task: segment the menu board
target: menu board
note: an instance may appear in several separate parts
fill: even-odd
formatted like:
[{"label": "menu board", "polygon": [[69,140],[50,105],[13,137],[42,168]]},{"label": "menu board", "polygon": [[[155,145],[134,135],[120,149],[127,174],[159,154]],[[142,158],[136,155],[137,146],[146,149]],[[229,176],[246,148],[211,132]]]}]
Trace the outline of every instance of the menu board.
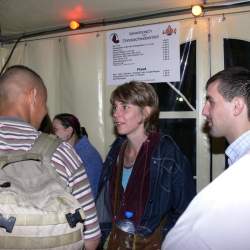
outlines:
[{"label": "menu board", "polygon": [[106,33],[107,61],[106,71],[107,79],[107,84],[112,85],[117,85],[134,80],[148,82],[152,83],[157,82],[172,82],[180,80],[180,53],[179,30],[179,22],[173,22],[171,23],[165,23],[150,25],[114,30],[110,31]]}]

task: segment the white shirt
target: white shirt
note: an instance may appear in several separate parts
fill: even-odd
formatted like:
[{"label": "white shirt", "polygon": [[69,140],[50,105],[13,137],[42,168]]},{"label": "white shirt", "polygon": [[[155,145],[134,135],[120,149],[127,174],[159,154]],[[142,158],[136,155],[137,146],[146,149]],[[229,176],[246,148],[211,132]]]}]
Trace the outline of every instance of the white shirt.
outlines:
[{"label": "white shirt", "polygon": [[205,249],[220,250],[246,250],[250,249],[250,154],[246,154],[225,171],[196,196],[172,229],[167,235],[162,245],[162,250],[201,250]]},{"label": "white shirt", "polygon": [[239,137],[233,142],[229,145],[225,152],[225,153],[228,157],[228,164],[231,165],[244,155],[250,150],[250,130],[248,130]]}]

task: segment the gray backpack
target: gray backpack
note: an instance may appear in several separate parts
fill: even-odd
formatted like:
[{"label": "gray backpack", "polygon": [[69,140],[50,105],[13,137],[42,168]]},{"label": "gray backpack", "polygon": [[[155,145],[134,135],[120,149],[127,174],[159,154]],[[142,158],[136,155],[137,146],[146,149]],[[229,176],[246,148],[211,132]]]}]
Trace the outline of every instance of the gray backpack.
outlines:
[{"label": "gray backpack", "polygon": [[41,134],[35,142],[31,150],[27,152],[23,151],[11,152],[0,152],[0,249],[50,249],[57,250],[82,249],[84,245],[83,238],[83,229],[84,213],[79,203],[70,193],[70,191],[66,184],[56,172],[55,168],[51,164],[52,155],[61,142],[53,136],[45,134]]}]

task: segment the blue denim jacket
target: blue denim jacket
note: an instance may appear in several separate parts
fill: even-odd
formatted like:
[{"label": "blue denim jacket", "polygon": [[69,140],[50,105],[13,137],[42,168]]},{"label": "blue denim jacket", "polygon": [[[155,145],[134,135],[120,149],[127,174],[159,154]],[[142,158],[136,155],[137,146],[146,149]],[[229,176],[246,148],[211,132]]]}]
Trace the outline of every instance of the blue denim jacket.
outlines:
[{"label": "blue denim jacket", "polygon": [[[162,237],[164,237],[169,230],[174,225],[176,221],[191,201],[195,194],[195,188],[190,165],[186,157],[182,153],[171,137],[165,135],[161,135],[159,144],[153,152],[150,165],[150,183],[149,196],[140,224],[137,229],[137,233],[147,236],[153,233],[155,229],[156,229],[164,218],[166,221],[163,226]],[[103,169],[99,184],[99,190],[98,194],[100,199],[97,199],[97,207],[99,219],[103,236],[104,239],[111,230],[111,216],[109,196],[109,183],[111,172],[114,161],[116,161],[120,148],[124,140],[122,137],[118,137],[113,144],[110,151],[107,156]]]}]

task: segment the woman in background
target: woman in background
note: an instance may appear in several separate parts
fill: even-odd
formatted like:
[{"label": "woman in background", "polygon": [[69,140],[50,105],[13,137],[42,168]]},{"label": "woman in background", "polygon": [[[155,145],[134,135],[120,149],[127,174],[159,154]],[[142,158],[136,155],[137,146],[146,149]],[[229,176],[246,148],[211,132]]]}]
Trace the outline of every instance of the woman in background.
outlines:
[{"label": "woman in background", "polygon": [[84,166],[85,166],[90,183],[94,197],[96,197],[97,189],[100,175],[102,168],[102,159],[100,155],[94,146],[90,142],[86,131],[84,127],[81,127],[79,120],[72,114],[66,113],[62,113],[56,115],[53,120],[53,126],[54,134],[61,139],[69,143],[73,146],[83,162]]},{"label": "woman in background", "polygon": [[[104,243],[105,239],[105,249],[114,250],[133,249],[153,250],[160,249],[161,243],[164,237],[188,205],[195,194],[195,188],[190,166],[188,161],[170,136],[161,134],[158,130],[159,116],[158,97],[154,89],[150,84],[132,81],[119,86],[113,91],[110,100],[112,107],[112,114],[114,125],[119,136],[112,145],[105,161],[100,181],[96,203]],[[127,218],[128,212],[131,221],[135,224],[135,233],[131,235],[126,232],[122,232],[119,228],[120,222]]]}]

